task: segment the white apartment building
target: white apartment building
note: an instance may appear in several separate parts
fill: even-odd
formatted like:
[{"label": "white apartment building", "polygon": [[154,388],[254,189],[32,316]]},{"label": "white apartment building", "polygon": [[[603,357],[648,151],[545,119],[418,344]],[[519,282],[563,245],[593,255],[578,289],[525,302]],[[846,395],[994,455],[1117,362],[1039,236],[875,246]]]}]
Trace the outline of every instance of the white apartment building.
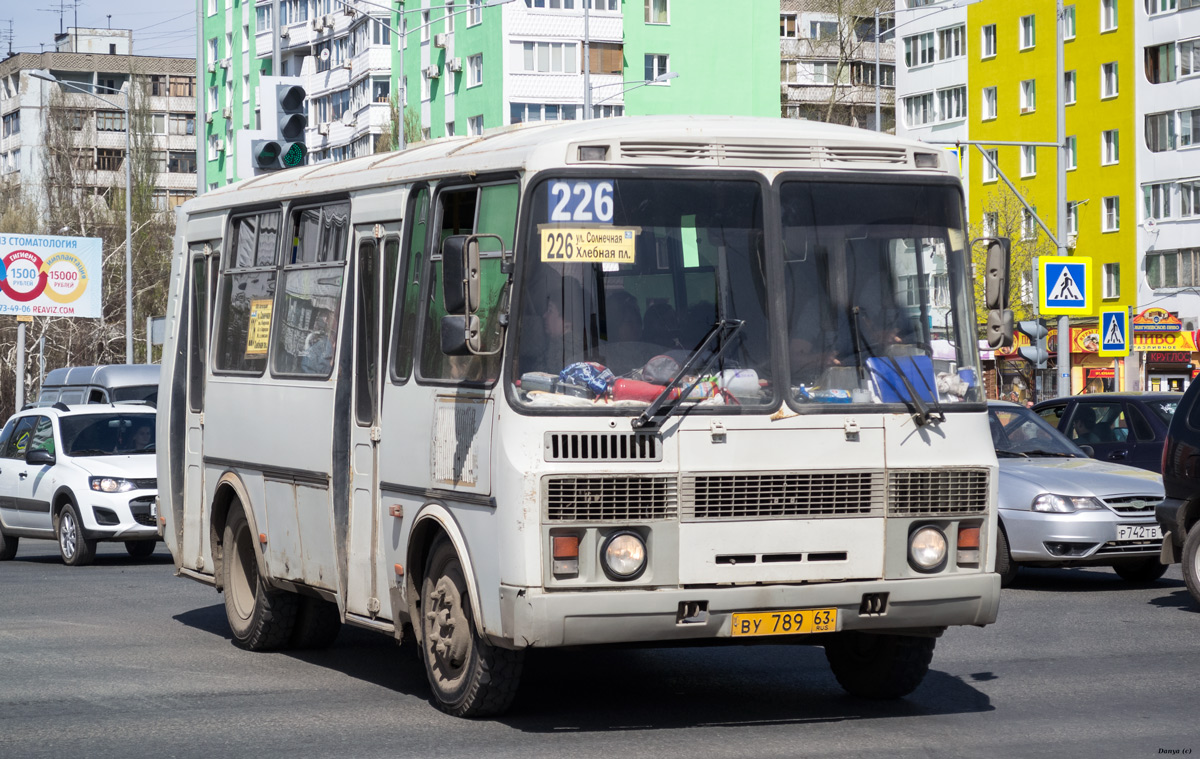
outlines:
[{"label": "white apartment building", "polygon": [[1136,44],[1143,64],[1135,75],[1137,112],[1136,173],[1142,200],[1139,216],[1138,244],[1139,268],[1137,303],[1140,310],[1152,306],[1179,314],[1186,331],[1200,328],[1200,3],[1196,0],[1143,0],[1137,4]]},{"label": "white apartment building", "polygon": [[[983,92],[973,92],[969,86],[967,58],[968,45],[977,54],[980,40],[966,40],[967,8],[958,6],[961,0],[897,0],[894,13],[896,42],[896,134],[925,142],[969,140],[968,97],[984,97]],[[969,186],[967,171],[968,163],[965,146],[959,160],[965,186]]]}]

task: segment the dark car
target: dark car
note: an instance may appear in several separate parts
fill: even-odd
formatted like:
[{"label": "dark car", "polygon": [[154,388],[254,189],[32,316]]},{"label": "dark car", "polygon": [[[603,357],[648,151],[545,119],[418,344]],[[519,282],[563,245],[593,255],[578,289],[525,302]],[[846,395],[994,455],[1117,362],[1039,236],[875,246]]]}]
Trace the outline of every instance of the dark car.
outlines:
[{"label": "dark car", "polygon": [[1182,573],[1189,591],[1196,603],[1200,604],[1200,382],[1193,382],[1185,393],[1171,422],[1165,442],[1162,463],[1165,498],[1156,509],[1156,517],[1164,536],[1160,560],[1165,564],[1180,562]]},{"label": "dark car", "polygon": [[1163,443],[1173,416],[1183,394],[1172,392],[1120,392],[1082,395],[1043,401],[1033,407],[1035,412],[1087,452],[1092,458],[1129,465],[1155,472],[1161,472]]}]

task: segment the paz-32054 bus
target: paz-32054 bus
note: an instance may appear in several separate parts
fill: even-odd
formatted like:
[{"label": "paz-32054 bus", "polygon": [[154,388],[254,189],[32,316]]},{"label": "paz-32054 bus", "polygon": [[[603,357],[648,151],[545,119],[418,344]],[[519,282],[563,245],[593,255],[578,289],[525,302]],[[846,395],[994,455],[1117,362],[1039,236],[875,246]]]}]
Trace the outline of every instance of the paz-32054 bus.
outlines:
[{"label": "paz-32054 bus", "polygon": [[948,626],[994,622],[1000,590],[994,564],[996,463],[987,426],[961,186],[955,162],[942,150],[857,130],[780,119],[637,118],[532,126],[424,143],[407,150],[265,175],[205,194],[182,209],[173,265],[159,412],[160,521],[178,573],[222,590],[234,641],[250,650],[328,645],[343,622],[415,639],[438,707],[464,717],[499,713],[512,702],[527,649],[619,643],[772,641],[823,646],[838,681],[853,695],[898,698],[915,688],[928,669],[936,639]]}]

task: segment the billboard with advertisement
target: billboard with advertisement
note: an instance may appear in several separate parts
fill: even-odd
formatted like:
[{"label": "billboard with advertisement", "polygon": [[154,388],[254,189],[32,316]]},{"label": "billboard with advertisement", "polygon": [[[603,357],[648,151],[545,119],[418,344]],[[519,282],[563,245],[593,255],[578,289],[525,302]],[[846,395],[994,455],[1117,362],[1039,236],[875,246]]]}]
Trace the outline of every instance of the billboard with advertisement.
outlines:
[{"label": "billboard with advertisement", "polygon": [[102,239],[98,238],[65,237],[49,235],[0,234],[0,315],[96,318],[101,316]]}]

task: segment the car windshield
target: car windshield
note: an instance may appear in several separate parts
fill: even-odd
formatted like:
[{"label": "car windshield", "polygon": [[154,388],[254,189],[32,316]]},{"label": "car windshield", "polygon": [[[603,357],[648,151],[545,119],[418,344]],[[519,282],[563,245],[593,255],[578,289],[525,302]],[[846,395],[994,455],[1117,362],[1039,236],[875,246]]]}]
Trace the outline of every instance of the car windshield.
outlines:
[{"label": "car windshield", "polygon": [[83,414],[76,416],[65,416],[60,418],[60,429],[65,453],[70,456],[90,456],[123,455],[138,453],[152,453],[155,449],[155,417],[149,414],[107,413],[103,414]]},{"label": "car windshield", "polygon": [[1169,425],[1178,405],[1179,401],[1174,399],[1169,400],[1148,400],[1143,403],[1151,412],[1167,425]]},{"label": "car windshield", "polygon": [[1069,457],[1087,457],[1083,451],[1030,409],[1014,406],[989,406],[989,420],[992,438],[998,457],[1037,457],[1046,456]]},{"label": "car windshield", "polygon": [[518,399],[531,406],[568,405],[642,408],[656,398],[721,322],[724,326],[709,340],[683,389],[697,382],[688,399],[743,408],[770,404],[774,396],[770,381],[771,345],[767,314],[763,189],[756,181],[655,179],[547,180],[534,189],[530,247],[540,252],[526,264],[518,315],[514,383]]}]

